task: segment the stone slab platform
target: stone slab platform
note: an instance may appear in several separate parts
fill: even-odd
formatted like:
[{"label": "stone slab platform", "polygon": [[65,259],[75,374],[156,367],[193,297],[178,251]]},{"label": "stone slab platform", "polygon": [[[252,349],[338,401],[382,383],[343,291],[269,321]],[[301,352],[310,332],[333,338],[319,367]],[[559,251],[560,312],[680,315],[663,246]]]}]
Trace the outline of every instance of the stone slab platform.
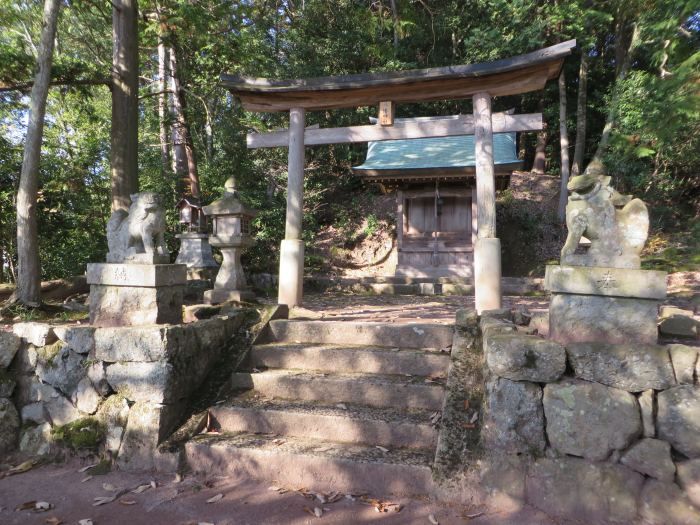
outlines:
[{"label": "stone slab platform", "polygon": [[332,490],[350,493],[359,492],[377,495],[395,495],[430,494],[434,486],[431,473],[432,449],[398,449],[387,455],[373,446],[363,447],[346,445],[318,440],[287,437],[281,444],[271,436],[245,434],[223,435],[214,437],[202,437],[188,442],[185,447],[186,461],[192,471],[209,475],[229,475],[274,481],[278,486],[305,487],[312,490]]},{"label": "stone slab platform", "polygon": [[545,279],[545,289],[553,293],[577,294],[662,300],[666,298],[666,272],[624,268],[612,268],[554,265],[547,265]]},{"label": "stone slab platform", "polygon": [[187,267],[183,264],[123,264],[101,263],[89,263],[87,267],[87,284],[119,286],[146,287],[154,287],[184,285],[187,279]]},{"label": "stone slab platform", "polygon": [[350,404],[344,408],[332,405],[294,401],[252,398],[244,399],[236,398],[226,405],[216,405],[208,411],[224,433],[246,432],[263,433],[323,440],[329,442],[380,445],[391,448],[404,447],[434,449],[437,439],[437,430],[430,424],[430,411],[408,411],[401,409],[374,409]]},{"label": "stone slab platform", "polygon": [[230,301],[240,302],[251,301],[255,300],[255,294],[249,290],[232,290],[214,289],[205,291],[203,295],[205,304],[218,304]]}]

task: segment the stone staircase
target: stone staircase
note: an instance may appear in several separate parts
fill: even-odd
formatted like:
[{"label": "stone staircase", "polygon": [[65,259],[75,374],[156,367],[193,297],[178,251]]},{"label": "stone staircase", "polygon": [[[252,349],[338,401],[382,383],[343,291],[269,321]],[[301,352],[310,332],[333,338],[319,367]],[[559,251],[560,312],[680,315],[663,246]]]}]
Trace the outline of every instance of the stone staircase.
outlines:
[{"label": "stone staircase", "polygon": [[252,347],[247,364],[248,370],[234,373],[230,384],[237,394],[209,409],[212,420],[222,433],[201,435],[186,444],[187,462],[194,471],[264,479],[284,487],[356,493],[417,495],[431,493],[432,483],[431,469],[437,440],[436,415],[442,408],[445,380],[450,360],[449,353],[443,351],[452,344],[453,326],[430,324],[405,324],[329,321],[276,320],[271,322],[262,342]]}]

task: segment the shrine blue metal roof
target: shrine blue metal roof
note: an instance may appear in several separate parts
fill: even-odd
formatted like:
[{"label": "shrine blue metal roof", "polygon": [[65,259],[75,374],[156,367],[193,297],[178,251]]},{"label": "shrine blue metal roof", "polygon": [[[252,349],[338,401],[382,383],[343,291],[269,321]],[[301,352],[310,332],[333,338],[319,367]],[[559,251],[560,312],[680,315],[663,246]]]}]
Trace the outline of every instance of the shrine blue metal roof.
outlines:
[{"label": "shrine blue metal roof", "polygon": [[[474,135],[463,135],[446,137],[379,141],[369,143],[366,159],[362,165],[353,168],[356,172],[371,171],[427,169],[475,167]],[[518,163],[516,133],[497,133],[493,135],[494,157],[494,165]]]}]

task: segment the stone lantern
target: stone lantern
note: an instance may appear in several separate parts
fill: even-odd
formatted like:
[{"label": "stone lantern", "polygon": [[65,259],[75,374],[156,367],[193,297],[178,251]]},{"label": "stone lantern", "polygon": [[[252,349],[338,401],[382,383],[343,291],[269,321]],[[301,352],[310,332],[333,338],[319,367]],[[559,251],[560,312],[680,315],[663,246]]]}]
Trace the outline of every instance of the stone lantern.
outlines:
[{"label": "stone lantern", "polygon": [[209,205],[203,207],[204,213],[212,219],[213,232],[209,239],[210,245],[221,249],[223,261],[216,278],[213,290],[205,291],[204,298],[206,303],[213,304],[229,301],[238,301],[254,299],[254,293],[248,289],[240,258],[242,251],[253,244],[254,240],[251,236],[250,222],[257,215],[257,211],[243,203],[239,198],[235,180],[232,176],[226,181],[224,194],[222,198],[215,201]]},{"label": "stone lantern", "polygon": [[187,268],[188,280],[212,279],[218,266],[214,258],[208,241],[207,226],[207,218],[198,199],[187,197],[180,200],[177,205],[179,221],[183,226],[184,232],[176,235],[181,242],[176,264],[185,264]]}]

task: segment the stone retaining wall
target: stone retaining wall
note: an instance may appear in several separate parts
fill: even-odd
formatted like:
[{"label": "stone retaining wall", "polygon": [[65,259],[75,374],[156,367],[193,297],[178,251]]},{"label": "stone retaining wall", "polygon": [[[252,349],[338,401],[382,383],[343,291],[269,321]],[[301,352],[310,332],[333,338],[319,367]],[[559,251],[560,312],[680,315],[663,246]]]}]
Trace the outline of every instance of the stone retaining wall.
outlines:
[{"label": "stone retaining wall", "polygon": [[698,348],[681,345],[574,343],[564,345],[530,334],[514,324],[509,312],[485,312],[480,322],[486,366],[486,387],[483,407],[482,444],[486,456],[513,456],[509,469],[518,471],[514,478],[522,480],[517,497],[555,517],[581,520],[590,523],[629,523],[682,524],[700,523],[700,398]]},{"label": "stone retaining wall", "polygon": [[52,451],[54,437],[74,431],[94,433],[94,443],[85,440],[87,435],[78,434],[78,448],[83,445],[97,446],[116,457],[121,468],[143,470],[153,468],[176,470],[176,454],[156,453],[156,447],[186,419],[191,398],[232,341],[243,321],[240,311],[186,324],[131,327],[99,328],[87,325],[52,325],[32,322],[14,324],[14,332],[0,332],[0,457],[16,448],[29,455],[41,455]]}]

